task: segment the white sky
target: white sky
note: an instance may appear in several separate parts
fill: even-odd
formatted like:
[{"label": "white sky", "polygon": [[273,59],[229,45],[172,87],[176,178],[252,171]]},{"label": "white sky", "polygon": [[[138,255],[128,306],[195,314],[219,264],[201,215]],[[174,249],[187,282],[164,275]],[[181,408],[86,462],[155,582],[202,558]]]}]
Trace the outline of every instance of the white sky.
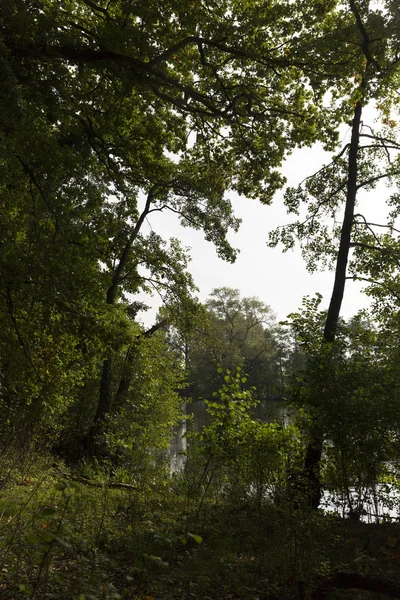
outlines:
[{"label": "white sky", "polygon": [[[203,233],[179,226],[176,216],[171,213],[153,213],[149,219],[151,227],[164,238],[178,237],[184,247],[190,247],[191,262],[189,268],[200,291],[198,295],[201,301],[205,301],[214,288],[226,286],[239,289],[242,297],[255,296],[270,306],[280,320],[285,319],[288,314],[295,311],[301,306],[302,298],[307,295],[312,296],[319,291],[323,297],[322,309],[328,306],[335,273],[328,271],[312,274],[308,273],[299,248],[283,253],[282,247],[268,248],[267,243],[269,231],[296,218],[289,218],[283,205],[283,193],[278,193],[272,206],[264,206],[254,200],[231,196],[236,215],[243,220],[238,233],[229,235],[230,243],[241,250],[234,265],[220,260],[212,244],[204,240]],[[325,163],[329,162],[330,156],[324,152],[320,146],[296,150],[285,163],[282,170],[290,185],[294,186],[300,183],[305,177],[314,173]],[[361,291],[364,286],[359,282],[347,280],[341,315],[346,318],[355,314],[358,310],[369,306],[370,300]],[[384,222],[385,210],[381,198],[382,191],[378,189],[368,194],[366,213],[371,221]],[[159,298],[139,298],[151,305],[152,309],[139,314],[139,318],[147,327],[154,323],[157,309],[160,305]],[[349,132],[343,130],[343,141],[348,141]],[[375,201],[378,194],[380,202],[378,207]]]}]

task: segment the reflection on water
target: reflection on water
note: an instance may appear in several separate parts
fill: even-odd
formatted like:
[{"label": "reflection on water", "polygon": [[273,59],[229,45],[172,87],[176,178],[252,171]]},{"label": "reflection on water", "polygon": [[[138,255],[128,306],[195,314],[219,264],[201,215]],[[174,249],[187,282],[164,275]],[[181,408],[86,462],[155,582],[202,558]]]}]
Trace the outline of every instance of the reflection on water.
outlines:
[{"label": "reflection on water", "polygon": [[[399,490],[392,485],[378,483],[368,488],[363,490],[361,496],[353,487],[349,491],[351,501],[356,510],[359,509],[359,516],[360,520],[366,523],[375,523],[382,522],[386,520],[392,521],[399,520],[400,498]],[[343,494],[336,493],[336,495],[324,490],[320,507],[329,512],[337,514],[344,518],[349,517],[349,505],[348,501]]]},{"label": "reflection on water", "polygon": [[[200,431],[211,422],[211,418],[206,409],[205,401],[197,401],[182,406],[182,421],[174,430],[167,456],[170,466],[171,473],[175,473],[183,468],[186,460],[187,441],[184,433],[190,431]],[[398,520],[400,513],[400,493],[398,489],[386,484],[377,484],[376,486],[364,492],[359,505],[363,507],[359,517],[365,522],[375,522],[387,519],[392,520]],[[290,419],[287,407],[278,401],[266,401],[253,408],[254,417],[264,422],[280,421],[283,426],[287,425]],[[349,507],[346,498],[337,494],[332,494],[325,489],[320,507],[330,512],[336,513],[344,517],[349,515]],[[350,495],[352,499],[352,504],[357,505],[358,495],[354,490],[350,490]]]},{"label": "reflection on water", "polygon": [[[185,461],[185,455],[187,447],[187,441],[184,434],[188,431],[201,431],[203,428],[211,423],[211,418],[207,411],[206,405],[204,401],[198,401],[186,404],[182,408],[182,421],[174,430],[167,456],[171,466],[171,474],[183,468]],[[265,422],[271,422],[278,419],[285,427],[289,421],[287,408],[279,401],[266,401],[259,404],[252,409],[255,418]]]}]

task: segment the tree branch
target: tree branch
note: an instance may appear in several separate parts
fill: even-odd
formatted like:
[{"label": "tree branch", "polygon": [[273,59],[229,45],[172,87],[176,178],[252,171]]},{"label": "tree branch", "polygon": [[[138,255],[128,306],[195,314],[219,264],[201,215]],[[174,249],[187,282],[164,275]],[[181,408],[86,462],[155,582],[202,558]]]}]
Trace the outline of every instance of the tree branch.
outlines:
[{"label": "tree branch", "polygon": [[355,4],[354,0],[350,0],[350,7],[355,17],[357,24],[357,26],[362,36],[363,40],[363,51],[368,63],[373,64],[376,68],[379,74],[381,72],[381,68],[379,64],[375,58],[371,55],[370,47],[371,41],[365,27],[363,23],[359,12]]},{"label": "tree branch", "polygon": [[400,174],[400,171],[395,171],[392,173],[387,173],[387,172],[374,177],[372,177],[367,180],[363,181],[357,185],[357,190],[368,185],[370,185],[375,182],[388,177],[395,176]]},{"label": "tree branch", "polygon": [[[21,56],[28,56],[40,58],[58,58],[77,63],[97,63],[112,62],[123,65],[129,68],[132,75],[136,75],[140,83],[145,83],[160,97],[187,111],[196,112],[195,107],[191,107],[187,102],[189,98],[202,105],[212,114],[219,116],[229,116],[226,112],[219,109],[213,103],[210,98],[196,90],[191,86],[182,83],[177,79],[159,70],[155,70],[149,62],[145,62],[131,56],[103,49],[95,50],[83,47],[78,48],[67,45],[63,46],[25,47],[14,51]],[[163,85],[183,93],[183,99],[170,96],[158,89]]]},{"label": "tree branch", "polygon": [[84,4],[85,4],[91,8],[93,12],[96,12],[102,14],[107,19],[105,20],[111,21],[112,19],[109,14],[107,10],[100,6],[96,4],[91,0],[83,0]]},{"label": "tree branch", "polygon": [[44,193],[42,188],[38,182],[33,171],[29,166],[19,155],[15,155],[17,159],[20,163],[25,171],[28,175],[33,184],[39,192],[40,196],[51,213],[54,215],[54,211],[48,201]]},{"label": "tree branch", "polygon": [[385,283],[374,280],[370,278],[363,277],[356,275],[352,275],[354,276],[347,276],[346,279],[348,280],[359,281],[363,281],[383,288],[390,292],[397,300],[400,300],[400,294],[396,292],[389,286]]},{"label": "tree branch", "polygon": [[361,222],[354,221],[355,224],[360,225],[364,225],[368,227],[368,228],[373,227],[387,228],[400,234],[400,230],[391,225],[385,225],[371,222],[367,222],[365,216],[359,213],[354,215],[354,219],[358,217],[362,218],[364,222],[365,223],[359,223]]},{"label": "tree branch", "polygon": [[141,333],[136,336],[137,339],[143,338],[147,338],[151,337],[154,333],[163,327],[167,324],[167,319],[165,318],[155,324],[147,330]]},{"label": "tree branch", "polygon": [[11,292],[9,286],[6,293],[8,308],[8,313],[10,317],[14,327],[14,329],[21,347],[26,358],[29,363],[33,369],[39,381],[42,382],[40,375],[32,359],[29,351],[23,339],[18,326],[17,321],[14,314],[13,303],[11,295]]},{"label": "tree branch", "polygon": [[127,263],[132,246],[138,235],[145,219],[150,211],[150,207],[154,197],[155,192],[158,186],[157,184],[154,184],[148,192],[145,207],[140,216],[133,230],[126,243],[117,266],[114,270],[111,284],[107,292],[107,304],[113,304],[115,301],[119,284],[121,279],[122,273]]},{"label": "tree branch", "polygon": [[376,246],[374,246],[367,244],[359,242],[352,242],[351,244],[350,242],[350,247],[359,247],[372,250],[382,250],[382,247]]},{"label": "tree branch", "polygon": [[[379,246],[381,245],[380,241],[376,234],[373,230],[369,223],[368,224],[365,218],[362,214],[358,214],[353,216],[353,224],[356,225],[358,225],[357,224],[366,226],[369,231],[374,238],[378,245]],[[364,223],[360,223],[355,220],[355,217],[357,216],[363,219],[364,221]]]},{"label": "tree branch", "polygon": [[400,143],[396,142],[396,140],[395,140],[381,136],[372,134],[360,134],[360,137],[363,137],[371,139],[380,141],[383,143],[388,143],[393,144],[396,149],[400,150]]}]

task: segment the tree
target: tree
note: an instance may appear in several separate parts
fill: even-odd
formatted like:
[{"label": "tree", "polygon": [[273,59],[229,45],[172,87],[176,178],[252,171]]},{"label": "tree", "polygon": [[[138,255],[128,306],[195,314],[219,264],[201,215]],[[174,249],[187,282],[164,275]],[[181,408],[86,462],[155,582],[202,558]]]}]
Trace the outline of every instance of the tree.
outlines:
[{"label": "tree", "polygon": [[[169,245],[154,232],[146,233],[145,224],[153,211],[173,211],[186,226],[202,229],[222,257],[233,261],[235,253],[225,237],[229,229],[238,227],[227,193],[230,189],[267,203],[284,181],[278,169],[284,156],[296,145],[312,144],[317,138],[332,146],[333,124],[340,116],[324,109],[321,97],[333,73],[316,75],[309,42],[321,26],[312,9],[300,1],[295,12],[292,3],[254,1],[243,5],[228,0],[217,6],[179,2],[132,4],[123,0],[107,4],[83,0],[70,0],[59,5],[47,0],[15,1],[0,8],[1,131],[0,154],[2,163],[1,210],[4,252],[1,264],[1,294],[5,333],[1,357],[10,397],[28,388],[25,384],[13,388],[12,375],[25,369],[31,392],[22,394],[26,406],[34,399],[40,405],[49,392],[44,380],[47,369],[39,354],[51,339],[59,365],[79,365],[79,387],[89,371],[101,367],[98,400],[90,433],[91,439],[112,410],[116,356],[133,342],[131,323],[139,306],[127,296],[142,290],[158,290],[170,303],[188,303],[194,286],[186,270],[186,254],[174,240]],[[68,351],[58,348],[58,330],[68,330]],[[319,9],[321,16],[330,15],[333,8],[322,3]],[[47,340],[33,343],[37,331],[46,333]],[[74,381],[64,397],[73,397]],[[9,348],[18,349],[12,360]]]},{"label": "tree", "polygon": [[287,491],[289,469],[298,463],[301,455],[301,447],[298,432],[293,424],[285,428],[279,422],[267,422],[255,419],[252,410],[259,402],[255,397],[252,389],[244,389],[246,378],[239,367],[233,372],[225,372],[221,388],[215,391],[212,400],[206,400],[206,409],[211,418],[211,423],[200,432],[189,433],[189,461],[197,455],[201,459],[202,475],[201,479],[207,482],[205,494],[212,483],[223,484],[224,494],[234,491],[236,500],[242,496],[248,499],[254,496],[260,506],[273,498],[278,503]]},{"label": "tree", "polygon": [[[293,246],[295,238],[306,241],[304,251],[310,270],[315,269],[321,260],[335,267],[335,276],[332,294],[323,329],[322,341],[334,352],[340,313],[348,271],[348,266],[351,249],[356,248],[350,269],[352,277],[357,277],[358,263],[362,269],[364,251],[377,250],[374,226],[363,214],[356,214],[356,206],[361,190],[373,190],[378,182],[385,179],[391,184],[397,183],[400,172],[398,156],[393,159],[393,152],[397,153],[399,147],[393,132],[396,122],[390,119],[390,112],[397,99],[396,89],[399,79],[398,49],[400,44],[396,3],[386,1],[381,8],[372,10],[368,2],[357,5],[353,0],[349,0],[342,12],[337,46],[343,60],[353,67],[353,83],[348,76],[332,95],[332,102],[340,103],[344,110],[349,111],[351,134],[350,142],[333,159],[331,163],[309,178],[297,189],[289,189],[286,194],[286,203],[289,211],[298,215],[303,202],[307,208],[306,218],[274,233],[271,240],[274,245],[279,239],[288,247]],[[323,432],[316,422],[310,433],[310,440],[305,461],[304,474],[310,482],[310,501],[313,507],[318,507],[321,495],[320,476],[319,471],[323,445]],[[378,132],[363,123],[363,111],[373,100],[383,117],[383,132]],[[335,214],[343,206],[342,224],[337,227]],[[324,220],[327,215],[335,219],[332,231]]]},{"label": "tree", "polygon": [[[399,409],[398,364],[391,351],[392,343],[388,340],[387,332],[364,311],[355,316],[347,323],[340,318],[334,346],[321,345],[321,328],[326,320],[326,311],[319,311],[321,296],[305,300],[301,312],[291,315],[291,326],[307,358],[306,368],[296,374],[292,381],[291,396],[300,413],[304,428],[308,432],[318,427],[323,432],[325,441],[321,482],[339,498],[352,518],[359,518],[367,502],[373,496],[375,487],[391,474],[390,460],[397,456],[398,420]],[[302,489],[307,501],[309,478]]]},{"label": "tree", "polygon": [[238,367],[242,368],[247,378],[247,387],[255,387],[258,398],[263,401],[282,395],[282,373],[287,349],[283,347],[276,327],[273,322],[274,318],[271,308],[256,298],[241,298],[239,290],[228,288],[218,288],[213,290],[203,309],[196,325],[190,330],[171,328],[169,335],[169,341],[179,357],[183,357],[189,385],[183,392],[185,397],[210,400],[223,383],[223,372],[227,370],[234,372]]}]

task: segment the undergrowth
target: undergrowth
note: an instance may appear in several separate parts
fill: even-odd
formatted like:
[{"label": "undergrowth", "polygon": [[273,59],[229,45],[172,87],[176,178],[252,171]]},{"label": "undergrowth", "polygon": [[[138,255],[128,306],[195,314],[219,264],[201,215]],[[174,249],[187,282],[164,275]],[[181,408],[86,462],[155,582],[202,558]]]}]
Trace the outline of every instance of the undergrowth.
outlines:
[{"label": "undergrowth", "polygon": [[399,527],[395,524],[371,525],[346,521],[318,512],[311,512],[238,498],[233,495],[211,495],[188,503],[183,484],[172,480],[166,484],[149,486],[144,490],[97,487],[65,478],[55,467],[42,461],[19,474],[15,472],[0,492],[0,597],[5,600],[40,599],[90,600],[225,599],[246,598],[266,600],[308,597],[316,581],[337,569],[398,576],[400,549],[398,541]]}]

